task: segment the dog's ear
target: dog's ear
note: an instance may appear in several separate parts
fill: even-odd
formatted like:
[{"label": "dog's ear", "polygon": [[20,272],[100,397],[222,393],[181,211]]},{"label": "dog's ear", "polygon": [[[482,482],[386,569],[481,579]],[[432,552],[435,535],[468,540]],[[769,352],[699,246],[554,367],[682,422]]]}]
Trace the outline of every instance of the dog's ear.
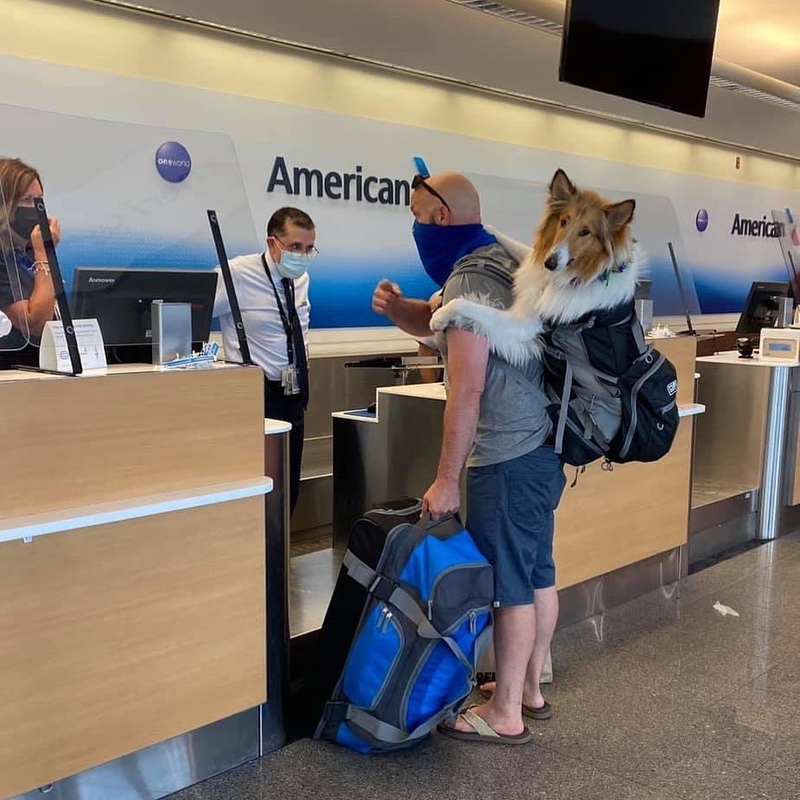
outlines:
[{"label": "dog's ear", "polygon": [[567,175],[562,169],[558,169],[554,175],[549,187],[550,195],[553,200],[564,202],[569,201],[576,193],[576,187],[570,180]]},{"label": "dog's ear", "polygon": [[605,207],[605,214],[610,227],[612,231],[619,231],[631,222],[634,213],[636,202],[632,198],[618,203]]}]

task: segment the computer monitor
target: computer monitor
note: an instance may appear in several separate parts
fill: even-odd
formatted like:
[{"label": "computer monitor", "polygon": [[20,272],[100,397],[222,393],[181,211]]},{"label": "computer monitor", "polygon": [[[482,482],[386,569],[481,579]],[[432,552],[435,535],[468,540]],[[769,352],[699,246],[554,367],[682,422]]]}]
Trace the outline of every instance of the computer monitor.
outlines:
[{"label": "computer monitor", "polygon": [[208,270],[181,270],[78,267],[74,272],[72,312],[75,318],[97,318],[111,362],[150,362],[152,342],[151,304],[153,300],[190,303],[191,309],[193,347],[197,349],[209,338],[217,280],[216,272]]},{"label": "computer monitor", "polygon": [[747,300],[736,328],[736,333],[740,335],[760,334],[762,327],[773,327],[777,318],[778,306],[777,298],[794,296],[790,281],[779,281],[777,282],[753,282],[750,289]]}]

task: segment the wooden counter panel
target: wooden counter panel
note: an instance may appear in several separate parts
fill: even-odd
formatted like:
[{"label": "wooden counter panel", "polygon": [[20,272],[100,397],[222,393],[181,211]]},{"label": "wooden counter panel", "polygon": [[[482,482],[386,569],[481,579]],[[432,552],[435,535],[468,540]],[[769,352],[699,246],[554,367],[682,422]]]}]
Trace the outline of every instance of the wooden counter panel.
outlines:
[{"label": "wooden counter panel", "polygon": [[263,474],[263,379],[261,370],[241,368],[174,373],[144,373],[63,380],[18,381],[0,385],[0,440],[3,452],[4,474],[0,486],[0,516],[16,516],[250,478]]},{"label": "wooden counter panel", "polygon": [[[693,431],[693,417],[685,417],[681,421],[673,448],[665,458],[652,464],[635,463],[615,466],[612,473],[603,471],[599,461],[589,465],[574,489],[569,486],[575,476],[575,469],[566,467],[568,483],[557,512],[554,550],[559,588],[565,588],[613,571],[687,543]],[[694,403],[696,339],[688,336],[666,339],[650,340],[675,366],[678,377],[677,403],[684,404]]]},{"label": "wooden counter panel", "polygon": [[682,336],[667,339],[647,340],[652,344],[672,362],[676,369],[678,377],[678,386],[677,403],[682,404],[694,403],[695,391],[696,353],[697,345],[695,337],[689,336]]},{"label": "wooden counter panel", "polygon": [[264,500],[257,497],[37,538],[30,544],[11,542],[0,545],[0,798],[18,794],[263,703],[266,685]]},{"label": "wooden counter panel", "polygon": [[602,471],[599,462],[589,465],[574,489],[569,486],[575,476],[574,468],[566,468],[568,483],[557,512],[554,550],[559,588],[565,588],[628,565],[687,543],[692,441],[692,417],[682,419],[673,448],[665,458],[653,464],[615,465],[612,473]]}]

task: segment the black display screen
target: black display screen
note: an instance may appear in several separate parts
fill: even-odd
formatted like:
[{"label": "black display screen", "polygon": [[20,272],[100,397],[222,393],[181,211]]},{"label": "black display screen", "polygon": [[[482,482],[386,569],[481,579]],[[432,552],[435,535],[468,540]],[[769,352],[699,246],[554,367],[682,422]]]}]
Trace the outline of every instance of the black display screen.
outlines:
[{"label": "black display screen", "polygon": [[761,328],[774,326],[778,315],[778,298],[793,296],[791,283],[782,282],[753,282],[746,303],[737,325],[736,331],[739,335],[760,333]]},{"label": "black display screen", "polygon": [[705,116],[706,105],[720,0],[568,0],[559,74],[560,81],[700,117]]},{"label": "black display screen", "polygon": [[158,298],[166,302],[182,302],[191,304],[193,346],[207,341],[211,325],[218,274],[209,270],[188,270],[97,268],[78,267],[74,272],[72,312],[75,318],[97,318],[106,346],[132,346],[152,343],[151,303]]}]

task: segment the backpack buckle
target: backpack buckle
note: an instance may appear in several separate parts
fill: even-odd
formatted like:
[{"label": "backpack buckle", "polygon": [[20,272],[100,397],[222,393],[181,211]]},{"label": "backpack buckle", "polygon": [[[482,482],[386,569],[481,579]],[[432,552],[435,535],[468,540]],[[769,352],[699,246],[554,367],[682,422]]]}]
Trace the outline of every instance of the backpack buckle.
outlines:
[{"label": "backpack buckle", "polygon": [[348,702],[336,701],[331,700],[326,703],[324,711],[324,718],[326,722],[335,725],[341,724],[343,722],[347,721],[350,705]]},{"label": "backpack buckle", "polygon": [[397,587],[397,584],[382,575],[377,575],[371,586],[368,589],[369,594],[384,602],[388,602],[394,591]]}]

